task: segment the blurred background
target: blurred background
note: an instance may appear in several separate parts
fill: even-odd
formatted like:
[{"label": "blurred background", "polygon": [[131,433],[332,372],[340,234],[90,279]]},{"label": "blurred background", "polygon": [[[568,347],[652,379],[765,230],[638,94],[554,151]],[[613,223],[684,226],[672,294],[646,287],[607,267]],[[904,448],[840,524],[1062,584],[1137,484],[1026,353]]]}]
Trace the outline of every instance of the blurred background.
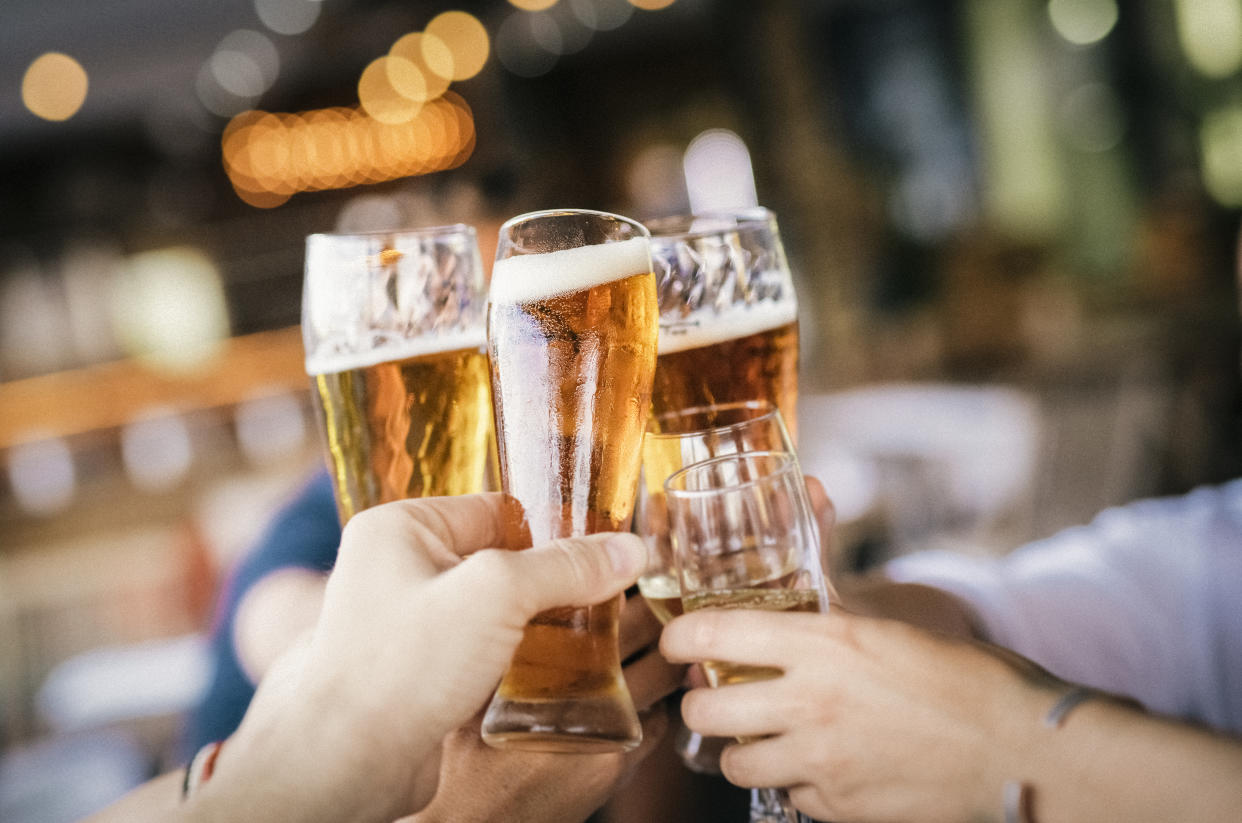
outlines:
[{"label": "blurred background", "polygon": [[176,761],[177,728],[207,679],[203,642],[218,587],[269,517],[321,461],[303,368],[299,320],[304,235],[312,232],[465,222],[476,224],[488,262],[501,220],[549,206],[599,208],[644,218],[714,206],[766,205],[777,213],[799,289],[802,344],[801,446],[808,471],[822,476],[840,511],[836,564],[858,569],[927,545],[998,553],[1138,496],[1179,492],[1239,474],[1239,341],[1234,259],[1242,191],[1242,0],[219,0],[7,1],[0,36],[0,755],[0,820],[70,821]]}]

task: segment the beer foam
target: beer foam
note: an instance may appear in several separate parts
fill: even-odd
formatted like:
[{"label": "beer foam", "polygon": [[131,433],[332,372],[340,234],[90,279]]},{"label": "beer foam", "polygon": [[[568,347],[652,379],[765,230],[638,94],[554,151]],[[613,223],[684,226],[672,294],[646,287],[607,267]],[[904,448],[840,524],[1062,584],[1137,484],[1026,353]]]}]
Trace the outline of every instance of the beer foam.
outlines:
[{"label": "beer foam", "polygon": [[515,256],[496,261],[493,268],[489,299],[495,304],[521,304],[590,288],[638,274],[652,272],[648,237],[636,237],[624,241],[586,246],[539,254]]},{"label": "beer foam", "polygon": [[363,352],[349,352],[313,355],[308,355],[305,360],[306,373],[310,376],[335,373],[418,357],[467,350],[486,351],[486,333],[482,327],[449,331],[443,334],[408,338],[397,338]]},{"label": "beer foam", "polygon": [[744,337],[777,328],[793,322],[797,317],[797,306],[793,298],[773,302],[763,302],[730,306],[722,311],[711,309],[702,309],[674,322],[668,322],[662,317],[659,334],[658,353],[663,354],[698,348]]}]

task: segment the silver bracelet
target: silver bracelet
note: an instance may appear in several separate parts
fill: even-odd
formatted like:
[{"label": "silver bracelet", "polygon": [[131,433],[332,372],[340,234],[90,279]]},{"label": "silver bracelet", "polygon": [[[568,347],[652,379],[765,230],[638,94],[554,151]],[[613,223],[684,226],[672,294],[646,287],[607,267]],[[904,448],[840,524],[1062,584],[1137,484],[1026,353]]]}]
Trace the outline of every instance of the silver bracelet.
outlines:
[{"label": "silver bracelet", "polygon": [[1075,685],[1067,691],[1056,701],[1043,718],[1043,725],[1048,728],[1059,728],[1071,711],[1087,700],[1099,698],[1105,698],[1109,696],[1097,690],[1088,687]]},{"label": "silver bracelet", "polygon": [[1004,823],[1033,823],[1029,810],[1029,791],[1026,785],[1018,781],[1012,780],[1004,782],[1003,792]]},{"label": "silver bracelet", "polygon": [[[1084,686],[1074,685],[1059,697],[1042,719],[1042,725],[1047,728],[1054,729],[1060,728],[1069,714],[1077,707],[1086,701],[1099,698],[1112,699],[1112,695]],[[1003,801],[1004,823],[1035,823],[1030,809],[1030,788],[1025,784],[1016,780],[1008,780],[1003,787]]]}]

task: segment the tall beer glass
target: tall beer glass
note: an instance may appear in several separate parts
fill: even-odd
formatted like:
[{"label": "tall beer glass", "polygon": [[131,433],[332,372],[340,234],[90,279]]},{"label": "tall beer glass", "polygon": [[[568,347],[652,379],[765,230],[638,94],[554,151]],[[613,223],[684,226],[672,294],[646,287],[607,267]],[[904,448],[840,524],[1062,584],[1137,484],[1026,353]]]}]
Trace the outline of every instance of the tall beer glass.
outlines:
[{"label": "tall beer glass", "polygon": [[778,406],[795,440],[798,367],[797,303],[791,274],[774,214],[764,208],[678,217],[649,221],[660,311],[659,358],[653,393],[655,415],[738,401],[764,400]]},{"label": "tall beer glass", "polygon": [[471,226],[457,225],[416,230],[352,234],[317,234],[307,237],[302,325],[308,375],[342,523],[369,506],[403,498],[479,492],[486,488],[494,441],[485,334],[486,294],[476,235]]},{"label": "tall beer glass", "polygon": [[[629,528],[639,471],[641,443],[648,414],[658,335],[658,312],[646,228],[626,218],[590,211],[548,211],[519,216],[502,225],[489,298],[488,329],[502,485],[511,502],[509,547],[522,549],[558,538]],[[592,607],[554,609],[533,618],[484,718],[483,737],[491,745],[575,752],[625,750],[641,742],[641,730],[621,672],[618,647],[619,597]]]}]

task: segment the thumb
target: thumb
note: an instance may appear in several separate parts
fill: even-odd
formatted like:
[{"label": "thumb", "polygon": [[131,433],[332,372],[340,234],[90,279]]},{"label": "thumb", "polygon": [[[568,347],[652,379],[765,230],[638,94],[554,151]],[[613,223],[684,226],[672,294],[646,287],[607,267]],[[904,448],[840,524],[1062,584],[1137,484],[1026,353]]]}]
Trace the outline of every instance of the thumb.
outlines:
[{"label": "thumb", "polygon": [[524,622],[540,612],[556,607],[593,605],[607,600],[634,583],[647,567],[647,552],[645,543],[635,535],[626,533],[603,533],[594,535],[556,540],[545,545],[520,551],[490,550],[474,553],[448,575],[475,577],[469,588],[478,593],[491,592],[498,598],[496,604],[512,610],[506,617]]},{"label": "thumb", "polygon": [[518,552],[512,556],[514,561],[510,582],[524,606],[530,610],[530,616],[553,607],[590,605],[602,602],[616,595],[635,582],[647,565],[647,546],[638,536],[626,533],[604,533],[594,535],[557,540],[542,546]]}]

